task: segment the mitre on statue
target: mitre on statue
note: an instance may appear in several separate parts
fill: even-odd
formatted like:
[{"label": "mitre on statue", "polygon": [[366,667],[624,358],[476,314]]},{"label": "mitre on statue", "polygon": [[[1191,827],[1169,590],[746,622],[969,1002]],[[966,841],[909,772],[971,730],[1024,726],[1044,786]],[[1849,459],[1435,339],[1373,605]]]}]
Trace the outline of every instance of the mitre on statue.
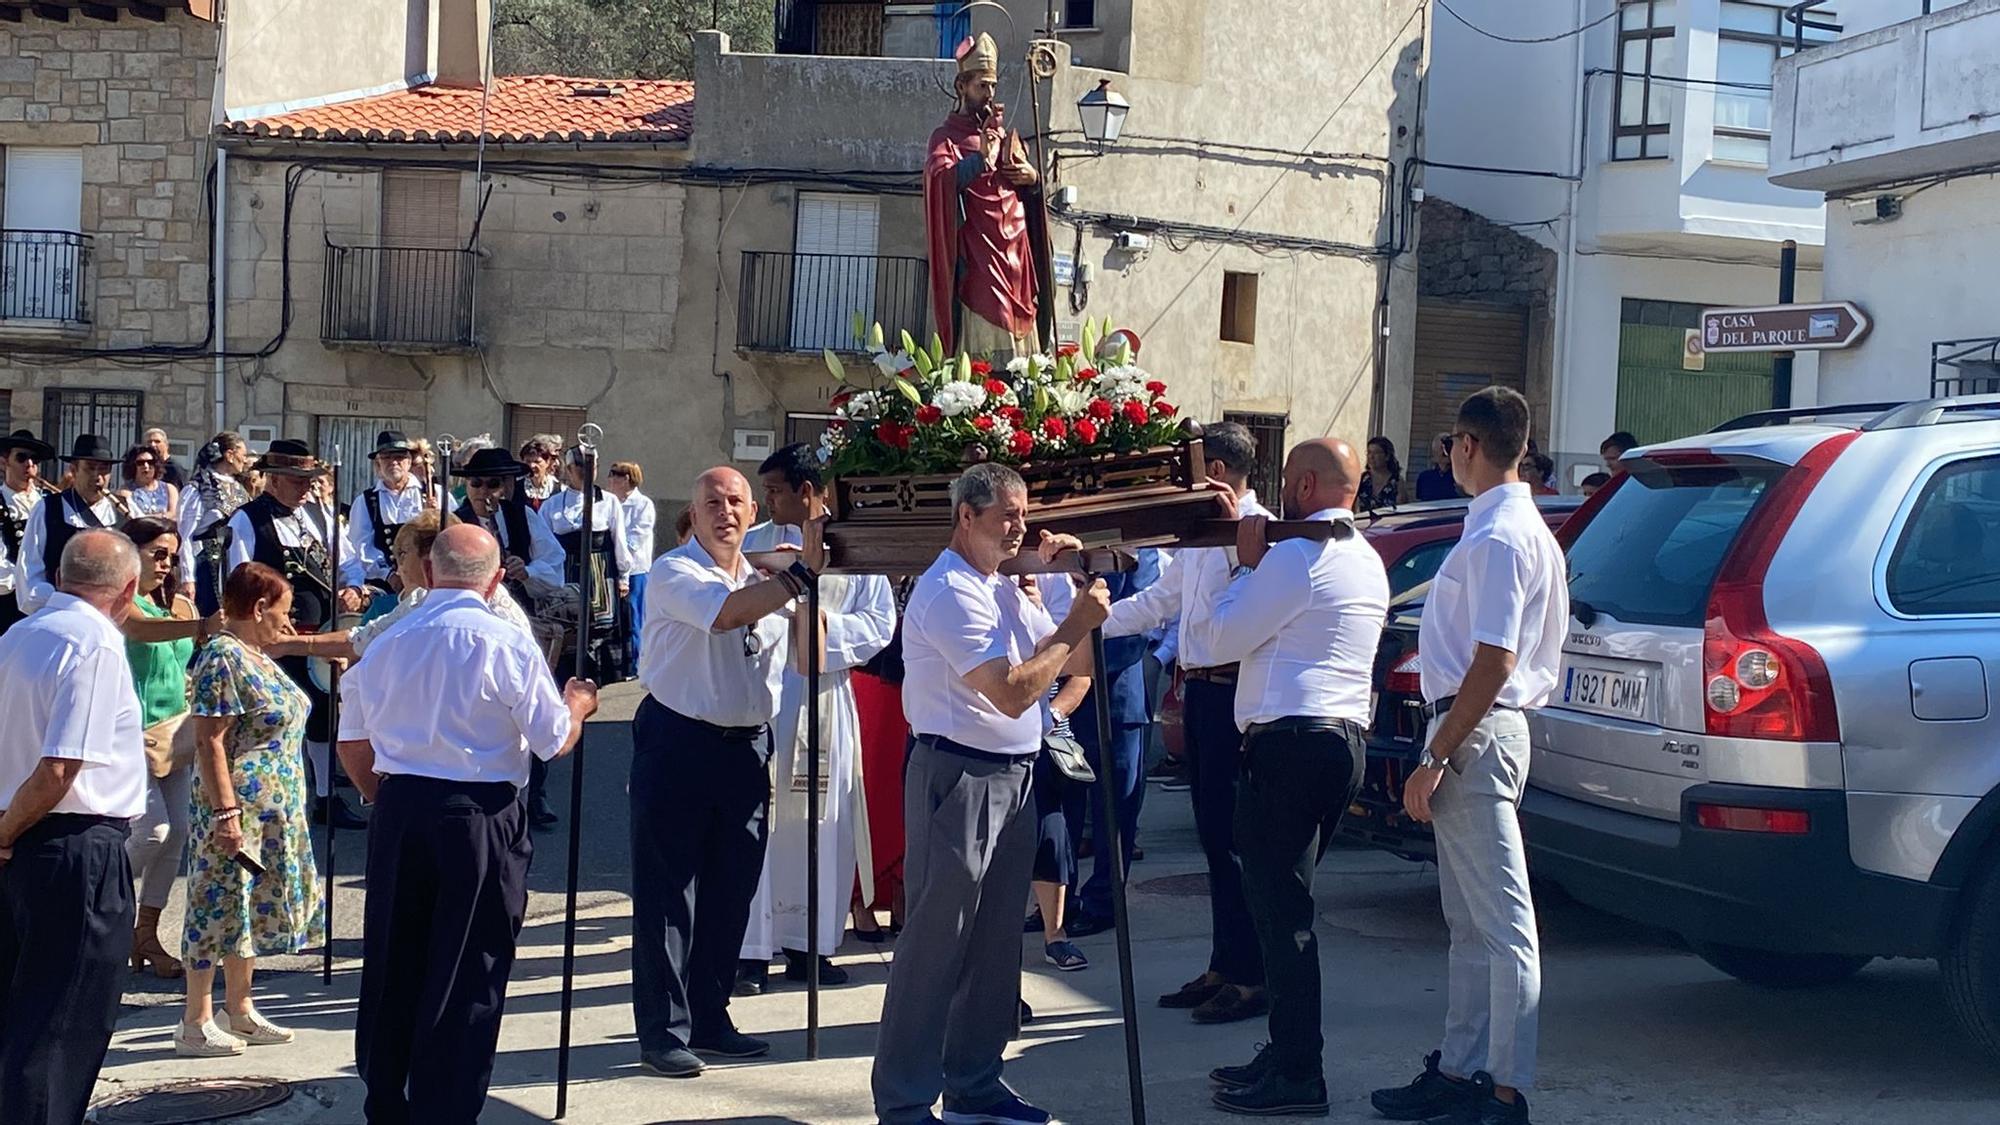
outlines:
[{"label": "mitre on statue", "polygon": [[998,79],[998,53],[997,44],[989,33],[982,32],[976,37],[966,37],[953,53],[958,65],[958,77],[963,78],[969,74]]}]

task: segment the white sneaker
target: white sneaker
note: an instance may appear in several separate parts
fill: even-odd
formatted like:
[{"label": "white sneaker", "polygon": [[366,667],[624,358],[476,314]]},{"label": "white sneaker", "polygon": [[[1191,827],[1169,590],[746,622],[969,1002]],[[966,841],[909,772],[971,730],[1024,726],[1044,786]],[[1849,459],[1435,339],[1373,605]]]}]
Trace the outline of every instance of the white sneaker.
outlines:
[{"label": "white sneaker", "polygon": [[258,1012],[253,1009],[246,1018],[236,1016],[232,1013],[229,1017],[230,1026],[229,1032],[249,1045],[275,1045],[292,1043],[295,1033],[290,1029],[282,1028],[269,1022]]},{"label": "white sneaker", "polygon": [[211,1019],[197,1026],[183,1022],[177,1025],[173,1038],[175,1054],[180,1057],[225,1057],[239,1055],[246,1049],[244,1041],[224,1031]]}]

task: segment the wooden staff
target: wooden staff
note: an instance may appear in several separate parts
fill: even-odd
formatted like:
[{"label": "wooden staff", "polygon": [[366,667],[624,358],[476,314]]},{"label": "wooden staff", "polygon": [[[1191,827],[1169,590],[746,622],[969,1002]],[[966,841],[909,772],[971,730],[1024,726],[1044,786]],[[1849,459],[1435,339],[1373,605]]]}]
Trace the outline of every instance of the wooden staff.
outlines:
[{"label": "wooden staff", "polygon": [[[323,912],[326,937],[323,950],[322,976],[323,986],[332,983],[334,949],[335,836],[337,829],[336,807],[339,800],[337,787],[341,661],[332,658],[328,662],[328,794],[325,801],[326,823]],[[339,509],[341,453],[337,443],[331,451],[330,514],[327,534],[331,573],[328,584],[331,600],[327,608],[328,618],[321,623],[322,631],[330,631],[339,621],[341,542]]]},{"label": "wooden staff", "polygon": [[[583,807],[583,743],[580,738],[570,757],[572,764],[562,986],[558,1060],[558,1087],[554,1117],[559,1120],[566,1115],[572,1020],[576,931],[576,909]],[[595,474],[597,445],[604,431],[594,423],[586,423],[577,434],[577,447],[581,462],[582,503],[579,569],[579,611],[575,673],[578,678],[592,678],[586,664],[589,659],[594,611],[592,597],[596,561],[594,519]]]}]

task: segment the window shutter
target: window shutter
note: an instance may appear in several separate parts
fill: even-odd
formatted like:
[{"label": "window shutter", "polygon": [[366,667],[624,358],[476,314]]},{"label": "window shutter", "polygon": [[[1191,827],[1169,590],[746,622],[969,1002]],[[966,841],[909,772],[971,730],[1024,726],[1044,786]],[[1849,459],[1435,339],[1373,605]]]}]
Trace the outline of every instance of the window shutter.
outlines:
[{"label": "window shutter", "polygon": [[8,147],[5,151],[4,210],[0,210],[0,221],[10,230],[80,232],[82,171],[80,148]]},{"label": "window shutter", "polygon": [[383,175],[381,232],[383,245],[391,247],[430,248],[455,248],[462,242],[459,226],[460,179],[457,173],[390,171]]}]

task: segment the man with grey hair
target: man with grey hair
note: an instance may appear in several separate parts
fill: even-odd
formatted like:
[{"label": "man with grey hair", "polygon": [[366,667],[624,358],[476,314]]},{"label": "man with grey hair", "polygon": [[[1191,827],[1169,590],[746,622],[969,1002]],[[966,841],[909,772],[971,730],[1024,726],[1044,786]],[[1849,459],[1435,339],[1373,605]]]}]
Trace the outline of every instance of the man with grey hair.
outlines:
[{"label": "man with grey hair", "polygon": [[[1050,1115],[1017,1097],[1001,1080],[1003,1050],[1016,1029],[1019,1002],[1021,909],[1029,894],[1037,833],[1030,772],[1043,740],[1043,702],[1058,676],[1091,673],[1090,634],[1109,614],[1109,589],[1101,579],[1079,594],[1059,625],[1017,584],[997,571],[1023,547],[1028,521],[1026,486],[1017,472],[998,464],[981,464],[965,471],[951,487],[954,527],[949,547],[918,581],[910,598],[904,625],[904,706],[915,741],[905,779],[907,920],[885,995],[873,1073],[874,1108],[884,1125],[927,1121],[941,1092],[944,1122],[1047,1125]],[[1044,561],[1081,546],[1074,537],[1041,532],[1038,549]]]},{"label": "man with grey hair", "polygon": [[404,620],[372,642],[343,681],[339,752],[348,774],[377,808],[368,834],[362,977],[356,1027],[356,1067],[367,1088],[365,1110],[371,1122],[474,1121],[484,1105],[515,949],[526,906],[526,876],[533,849],[519,792],[527,782],[530,758],[554,759],[570,752],[597,706],[597,685],[573,678],[559,694],[531,635],[495,614],[488,601],[503,577],[498,541],[478,525],[456,524],[439,532],[427,563],[429,594]]},{"label": "man with grey hair", "polygon": [[147,774],[140,715],[120,625],[131,612],[139,571],[138,551],[121,533],[92,529],[70,536],[58,560],[57,587],[42,610],[0,635],[0,732],[0,976],[0,1120],[12,1125],[65,1125],[82,1120],[113,1030],[136,908],[126,847],[129,820],[145,812]]},{"label": "man with grey hair", "polygon": [[142,437],[143,444],[153,452],[160,468],[161,478],[177,489],[185,487],[186,479],[180,467],[171,457],[168,435],[163,428],[153,427],[146,430]]}]

